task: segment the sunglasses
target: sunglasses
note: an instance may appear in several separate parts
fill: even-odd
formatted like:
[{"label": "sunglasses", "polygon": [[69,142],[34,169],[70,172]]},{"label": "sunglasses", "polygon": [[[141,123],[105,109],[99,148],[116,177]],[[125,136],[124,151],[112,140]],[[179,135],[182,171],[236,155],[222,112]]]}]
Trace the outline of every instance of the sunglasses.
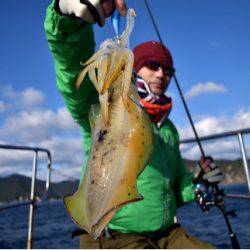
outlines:
[{"label": "sunglasses", "polygon": [[157,70],[161,69],[163,70],[163,74],[166,76],[168,76],[172,77],[175,72],[175,69],[170,67],[163,68],[161,64],[155,61],[147,61],[145,64],[145,66],[149,69],[155,71],[159,71]]}]

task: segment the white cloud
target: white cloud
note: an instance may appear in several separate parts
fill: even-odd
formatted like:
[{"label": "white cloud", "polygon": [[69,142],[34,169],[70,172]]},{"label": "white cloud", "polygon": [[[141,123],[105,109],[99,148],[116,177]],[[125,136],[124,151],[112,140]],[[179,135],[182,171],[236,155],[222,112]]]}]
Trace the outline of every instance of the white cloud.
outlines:
[{"label": "white cloud", "polygon": [[[216,117],[210,116],[206,117],[195,123],[195,127],[199,136],[204,136],[214,134],[246,128],[250,128],[250,109],[241,109],[235,114],[231,117]],[[208,153],[215,155],[219,157],[225,157],[229,158],[240,157],[239,151],[239,147],[238,142],[236,137],[233,139],[220,139],[209,142],[201,143],[206,145],[206,149]],[[197,158],[200,154],[198,146],[193,144],[184,144],[180,146],[185,157],[192,158],[192,159]],[[189,138],[193,138],[194,136],[193,132],[190,126],[186,127],[178,127],[177,125],[181,140],[182,139]]]},{"label": "white cloud", "polygon": [[65,107],[64,107],[57,109],[57,115],[56,113],[55,121],[60,129],[60,130],[65,131],[70,131],[72,133],[76,133],[80,132],[80,128],[79,127],[73,120],[70,114]]},{"label": "white cloud", "polygon": [[187,98],[190,98],[201,95],[201,94],[214,93],[223,93],[227,91],[226,87],[222,84],[218,84],[213,82],[208,82],[206,83],[199,83],[193,86],[186,94]]},{"label": "white cloud", "polygon": [[84,154],[81,137],[80,136],[76,138],[68,138],[70,139],[56,137],[49,139],[51,140],[46,140],[42,142],[41,142],[40,146],[48,149],[51,153],[53,160],[56,164],[62,164],[68,168],[71,168],[71,166],[76,165],[82,165],[84,158]]},{"label": "white cloud", "polygon": [[[79,179],[81,170],[84,160],[84,152],[82,144],[82,139],[80,135],[79,137],[75,138],[63,138],[55,137],[48,140],[41,141],[41,143],[37,144],[36,147],[46,148],[50,151],[52,159],[52,168],[60,169],[63,174]],[[28,175],[26,176],[31,176],[32,171],[33,157],[33,151],[9,150],[0,149],[0,175],[4,176],[12,174],[13,172]],[[47,167],[46,163],[48,158],[46,153],[38,151],[38,169],[41,173],[41,179],[46,179],[46,171]],[[1,142],[0,144],[6,144],[8,143]],[[59,175],[54,176],[58,179]]]},{"label": "white cloud", "polygon": [[6,167],[12,167],[12,170],[18,171],[20,166],[24,165],[27,166],[32,166],[32,164],[33,152],[17,150],[12,150],[0,149],[0,161],[1,171],[3,171],[3,166]]},{"label": "white cloud", "polygon": [[[199,121],[195,122],[195,126],[199,135],[202,136],[229,131],[246,128],[250,128],[250,109],[241,109],[231,117],[222,116],[220,117],[208,116],[203,118]],[[178,130],[181,138],[188,138],[193,137],[193,132],[190,126],[186,127],[178,127]]]},{"label": "white cloud", "polygon": [[[202,142],[203,149],[204,149],[206,154],[209,155],[213,156],[214,159],[233,159],[240,158],[241,156],[239,146],[239,144],[236,137],[228,139],[220,139],[207,142]],[[197,144],[191,144],[193,145],[187,144],[182,144],[180,148],[181,148],[182,156],[185,158],[190,159],[194,159],[198,160],[201,155],[199,148]],[[250,150],[250,146],[247,146],[246,149],[248,151]]]},{"label": "white cloud", "polygon": [[72,166],[69,168],[59,169],[55,169],[55,167],[52,171],[52,176],[51,174],[53,181],[59,182],[58,181],[66,180],[64,179],[71,180],[79,180],[79,179],[81,175],[82,166]]},{"label": "white cloud", "polygon": [[59,108],[56,113],[50,110],[43,110],[39,111],[35,110],[31,111],[21,111],[15,116],[8,117],[5,121],[4,126],[0,130],[0,134],[1,138],[19,143],[23,143],[27,144],[40,142],[42,140],[48,139],[55,134],[59,134],[70,133],[75,135],[81,133],[79,128],[70,116],[66,108]]},{"label": "white cloud", "polygon": [[22,105],[27,106],[39,105],[43,103],[45,98],[42,92],[37,90],[33,88],[26,88],[25,90],[20,93],[20,101]]},{"label": "white cloud", "polygon": [[11,85],[6,85],[1,87],[1,92],[3,96],[9,99],[14,99],[16,98],[18,94],[17,93],[13,88]]},{"label": "white cloud", "polygon": [[[5,110],[7,106],[11,109],[6,119],[1,121],[0,132],[1,144],[9,144],[40,147],[49,149],[52,156],[53,167],[61,169],[63,173],[79,178],[81,168],[84,161],[84,151],[82,141],[81,129],[74,121],[65,107],[59,108],[55,111],[41,107],[45,98],[43,93],[33,88],[27,88],[21,91],[17,91],[10,85],[0,87],[0,94],[3,99],[0,103],[0,112]],[[1,176],[10,174],[14,172],[24,174],[31,176],[32,168],[33,152],[0,149],[0,174]],[[38,172],[42,173],[41,178],[46,178],[46,164],[47,158],[45,153],[39,153],[39,165]],[[61,177],[54,175],[57,179]],[[40,105],[39,109],[36,108]]]},{"label": "white cloud", "polygon": [[[0,129],[0,137],[2,140],[0,144],[9,144],[31,146],[46,148],[51,151],[53,166],[59,166],[64,170],[62,171],[69,169],[69,176],[73,173],[75,178],[79,178],[79,169],[81,169],[84,159],[84,152],[82,142],[82,138],[79,126],[75,123],[66,109],[67,108],[60,108],[54,112],[51,110],[41,110],[21,111],[14,116],[10,116],[4,121],[4,125]],[[14,172],[31,176],[32,170],[32,166],[33,152],[26,152],[0,149],[0,174],[1,176],[10,174]],[[39,153],[39,162],[43,163],[41,170],[42,171],[41,178],[46,179],[46,163],[47,159],[45,153]],[[59,176],[54,176],[59,180]]]},{"label": "white cloud", "polygon": [[17,114],[16,113],[21,110],[33,110],[36,108],[40,108],[44,102],[45,98],[44,94],[40,91],[32,87],[25,88],[25,89],[20,91],[15,89],[10,85],[0,86],[0,95],[1,99],[5,101],[5,107],[8,107],[8,112]]},{"label": "white cloud", "polygon": [[2,101],[0,101],[0,113],[2,113],[6,111],[6,106],[4,102]]},{"label": "white cloud", "polygon": [[8,176],[14,173],[16,173],[19,171],[14,171],[16,170],[12,167],[14,166],[1,166],[0,171],[0,175],[1,177]]},{"label": "white cloud", "polygon": [[[1,144],[14,144],[35,146],[47,148],[51,151],[53,164],[52,166],[64,174],[78,178],[80,174],[81,169],[84,159],[84,155],[81,132],[79,127],[73,120],[65,107],[53,111],[49,109],[41,109],[39,110],[31,108],[27,110],[19,110],[7,117],[0,128],[0,132]],[[250,109],[241,109],[231,117],[219,117],[210,116],[202,117],[200,121],[197,121],[195,125],[200,136],[217,133],[241,128],[245,128],[250,126]],[[30,176],[32,171],[32,164],[33,152],[12,151],[0,150],[0,175],[10,174],[14,172],[24,173]],[[216,156],[229,154],[236,157],[235,148],[237,145],[237,141],[232,143],[226,140],[221,140],[216,143],[206,144],[206,150]],[[5,92],[2,92],[6,97],[15,99],[21,96],[25,97],[31,101],[28,103],[35,103],[29,96],[33,93],[40,95],[40,101],[36,102],[42,104],[43,94],[35,90],[27,90],[16,92],[10,86],[5,88]],[[193,158],[199,155],[199,150],[195,144],[190,145],[181,145],[182,151],[185,157]],[[39,163],[42,162],[41,167],[39,171],[42,172],[41,178],[45,179],[46,159],[46,154],[39,153]],[[180,127],[179,131],[181,138],[188,138],[193,137],[192,130],[188,127]],[[54,173],[53,177],[59,180],[61,177]]]}]

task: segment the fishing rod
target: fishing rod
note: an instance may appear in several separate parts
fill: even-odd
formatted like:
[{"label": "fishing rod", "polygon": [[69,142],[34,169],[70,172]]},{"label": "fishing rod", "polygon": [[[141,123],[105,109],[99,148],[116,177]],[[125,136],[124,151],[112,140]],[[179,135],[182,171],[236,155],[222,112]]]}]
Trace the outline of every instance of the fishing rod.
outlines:
[{"label": "fishing rod", "polygon": [[[215,198],[213,199],[211,198],[209,194],[205,192],[205,193],[209,199],[207,199],[206,203],[203,204],[203,211],[208,211],[209,207],[212,206],[217,206],[221,212],[222,212],[229,231],[232,247],[232,248],[237,249],[241,248],[234,232],[233,231],[229,221],[228,216],[230,215],[235,217],[236,215],[235,210],[231,211],[226,211],[225,206],[225,204],[223,198],[224,194],[223,190],[220,190],[218,185],[213,183],[212,187],[212,191]],[[185,109],[187,115],[193,131],[199,148],[202,156],[206,159],[206,156],[202,146],[201,141],[199,137],[196,129],[186,102],[175,73],[175,71],[173,68],[172,73],[173,77],[180,96]],[[162,39],[158,28],[155,21],[154,17],[150,8],[147,0],[144,0],[147,9],[156,32],[159,40],[163,48],[164,53],[166,54],[166,52],[164,48],[164,44]],[[202,167],[200,165],[201,171],[203,171]],[[208,187],[208,183],[204,183],[207,185]]]}]

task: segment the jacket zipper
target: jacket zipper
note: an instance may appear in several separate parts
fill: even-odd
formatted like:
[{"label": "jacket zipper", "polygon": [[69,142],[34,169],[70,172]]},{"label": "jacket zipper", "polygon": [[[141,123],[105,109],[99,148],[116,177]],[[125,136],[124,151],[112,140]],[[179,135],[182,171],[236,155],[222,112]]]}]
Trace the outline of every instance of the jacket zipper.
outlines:
[{"label": "jacket zipper", "polygon": [[[161,134],[160,130],[160,126],[158,126],[158,131],[159,139],[161,147],[161,161],[162,160],[165,172],[167,173],[167,166],[166,157],[165,152],[166,154],[165,150],[162,150],[163,149],[165,148],[164,143],[164,141]],[[163,204],[164,208],[163,225],[165,225],[167,221],[167,210],[168,206],[167,201],[167,197],[164,197]],[[167,182],[166,173],[163,178],[164,182],[164,190],[167,186]],[[169,148],[169,144],[167,141],[167,145]],[[169,136],[168,139],[169,141]]]}]

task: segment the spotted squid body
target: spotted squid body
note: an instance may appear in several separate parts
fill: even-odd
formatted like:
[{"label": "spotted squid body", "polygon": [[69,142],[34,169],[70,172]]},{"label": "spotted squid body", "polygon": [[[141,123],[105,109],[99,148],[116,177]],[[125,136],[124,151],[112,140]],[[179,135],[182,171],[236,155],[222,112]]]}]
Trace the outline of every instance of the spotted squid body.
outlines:
[{"label": "spotted squid body", "polygon": [[92,139],[91,151],[83,180],[77,191],[72,195],[64,198],[64,203],[67,210],[74,222],[84,229],[94,238],[98,238],[105,227],[115,214],[117,210],[125,204],[143,199],[138,192],[136,182],[138,176],[146,165],[152,151],[153,141],[153,128],[147,116],[137,103],[139,103],[139,99],[136,88],[131,84],[131,80],[133,63],[133,53],[126,46],[134,24],[135,12],[130,8],[127,17],[127,25],[125,30],[120,39],[104,41],[99,51],[95,54],[84,64],[85,68],[80,74],[76,85],[79,87],[87,72],[99,94],[100,104],[93,105],[90,110],[89,119],[91,127]]}]

